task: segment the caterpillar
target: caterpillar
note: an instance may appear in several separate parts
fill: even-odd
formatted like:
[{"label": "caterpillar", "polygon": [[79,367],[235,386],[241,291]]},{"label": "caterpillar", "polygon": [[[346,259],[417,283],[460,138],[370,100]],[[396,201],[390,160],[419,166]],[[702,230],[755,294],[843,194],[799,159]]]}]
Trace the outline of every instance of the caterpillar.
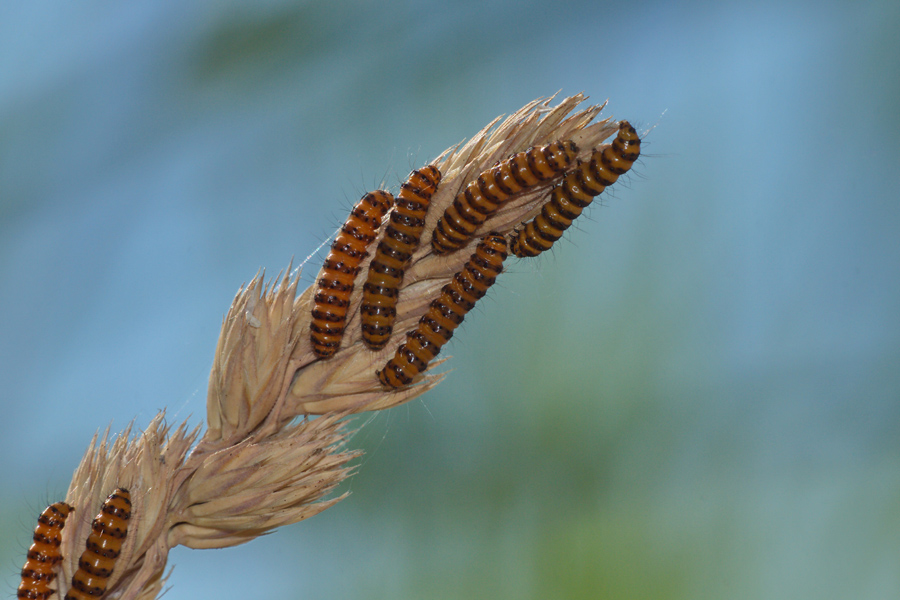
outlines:
[{"label": "caterpillar", "polygon": [[515,154],[506,160],[483,172],[460,192],[438,221],[431,242],[434,253],[445,254],[458,249],[465,245],[475,232],[510,196],[561,174],[566,170],[577,154],[577,147],[572,141],[554,143]]},{"label": "caterpillar", "polygon": [[38,518],[38,523],[33,535],[33,543],[28,550],[25,564],[21,572],[21,582],[18,588],[17,597],[21,599],[36,600],[45,600],[55,592],[49,586],[56,577],[55,567],[63,560],[60,550],[62,534],[66,519],[73,508],[64,502],[57,502],[47,507]]},{"label": "caterpillar", "polygon": [[65,600],[88,600],[100,597],[105,593],[109,578],[112,574],[124,540],[127,536],[128,522],[131,516],[131,496],[127,489],[117,488],[104,502],[99,513],[92,523],[92,530],[87,539],[85,550],[80,557],[78,569],[73,576],[70,588],[65,596]]},{"label": "caterpillar", "polygon": [[441,180],[441,172],[433,165],[411,172],[407,182],[402,185],[383,238],[379,244],[369,268],[363,290],[363,298],[361,306],[362,338],[369,348],[376,350],[384,347],[390,338],[395,317],[400,284],[413,252],[418,246],[430,200]]},{"label": "caterpillar", "polygon": [[619,176],[628,171],[640,154],[640,139],[629,121],[620,121],[617,136],[612,144],[593,153],[589,161],[581,163],[566,175],[560,184],[553,189],[550,200],[543,206],[539,215],[511,235],[510,251],[518,257],[533,257],[550,248],[553,244],[591,202],[593,198],[603,192],[606,187],[615,183]]},{"label": "caterpillar", "polygon": [[368,254],[368,247],[374,240],[383,218],[395,201],[387,191],[379,190],[365,194],[355,206],[333,242],[332,247],[323,265],[323,271],[315,294],[310,336],[315,354],[322,358],[332,357],[340,346],[344,331],[351,294],[354,288],[354,282],[360,270],[359,264]]},{"label": "caterpillar", "polygon": [[407,341],[399,347],[394,357],[376,374],[385,388],[396,388],[411,383],[416,375],[424,371],[431,360],[438,355],[443,345],[450,340],[456,328],[479,299],[483,297],[502,270],[502,264],[507,256],[507,243],[503,235],[491,231],[477,246],[475,252],[461,271],[446,285],[421,318],[416,329],[407,333]]}]

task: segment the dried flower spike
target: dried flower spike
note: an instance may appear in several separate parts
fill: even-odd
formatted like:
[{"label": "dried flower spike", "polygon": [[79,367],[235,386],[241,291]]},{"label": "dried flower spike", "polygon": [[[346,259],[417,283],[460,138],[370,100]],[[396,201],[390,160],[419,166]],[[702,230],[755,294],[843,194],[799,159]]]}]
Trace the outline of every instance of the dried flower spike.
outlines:
[{"label": "dried flower spike", "polygon": [[[355,412],[381,410],[405,403],[435,386],[443,376],[427,373],[442,361],[431,361],[465,312],[497,276],[509,233],[539,212],[551,187],[564,175],[565,166],[538,181],[514,179],[514,167],[533,175],[518,159],[498,168],[509,156],[527,156],[527,149],[560,143],[568,162],[587,161],[610,146],[602,144],[618,127],[608,119],[594,122],[603,106],[574,111],[585,98],[579,94],[551,106],[551,99],[536,100],[505,119],[496,119],[472,139],[446,151],[400,190],[400,198],[422,196],[431,207],[393,208],[400,224],[418,226],[415,244],[406,239],[384,255],[405,251],[392,302],[394,331],[413,333],[375,340],[376,353],[365,346],[360,309],[365,287],[352,281],[341,291],[340,304],[346,316],[339,339],[315,337],[316,285],[297,295],[297,280],[289,270],[268,285],[260,274],[239,290],[223,322],[211,373],[207,402],[207,429],[203,434],[182,424],[172,430],[159,413],[142,433],[132,440],[130,427],[116,437],[96,435],[75,471],[66,497],[78,515],[92,514],[109,490],[120,488],[117,503],[129,489],[133,504],[126,537],[121,538],[114,570],[89,556],[87,574],[106,579],[103,586],[81,586],[120,600],[153,600],[162,589],[168,553],[176,544],[196,548],[220,548],[244,543],[281,526],[308,518],[340,501],[346,494],[331,496],[338,484],[354,471],[347,463],[360,454],[344,447],[351,429],[347,417]],[[483,245],[462,241],[470,250],[437,255],[431,242],[439,219],[466,188],[496,199],[500,196],[487,183],[490,178],[505,196],[470,233],[479,236],[491,231]],[[85,540],[97,533],[86,519],[71,519],[61,534],[58,565],[46,576],[37,568],[32,582],[48,583],[57,572],[61,588],[77,573]],[[388,361],[400,345],[419,338],[428,340],[411,354],[418,362]],[[369,269],[377,257],[365,256],[349,269]],[[473,249],[481,264],[464,271]],[[327,263],[317,281],[335,269]],[[376,376],[377,367],[387,364],[382,379]],[[396,234],[382,231],[381,244]],[[44,594],[44,588],[35,584],[35,593]],[[67,590],[78,598],[79,587]]]}]

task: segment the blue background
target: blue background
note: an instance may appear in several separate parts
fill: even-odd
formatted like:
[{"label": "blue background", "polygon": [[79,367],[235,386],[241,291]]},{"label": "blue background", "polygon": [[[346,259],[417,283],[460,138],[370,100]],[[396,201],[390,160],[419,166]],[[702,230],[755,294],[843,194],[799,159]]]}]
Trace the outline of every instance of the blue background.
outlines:
[{"label": "blue background", "polygon": [[508,271],[446,349],[454,370],[445,384],[421,399],[372,419],[349,443],[366,451],[348,500],[310,520],[233,550],[173,550],[170,600],[201,597],[448,598],[897,598],[900,594],[900,81],[900,4],[893,2],[566,2],[253,2],[13,2],[0,3],[0,336],[0,594],[13,595],[36,515],[46,503],[60,498],[95,429],[146,423],[165,406],[172,421],[203,422],[208,372],[222,317],[239,285],[264,267],[272,274],[313,251],[342,221],[353,201],[383,181],[394,188],[409,170],[538,96],[583,92],[648,133],[642,159],[549,254],[535,261],[510,261]]}]

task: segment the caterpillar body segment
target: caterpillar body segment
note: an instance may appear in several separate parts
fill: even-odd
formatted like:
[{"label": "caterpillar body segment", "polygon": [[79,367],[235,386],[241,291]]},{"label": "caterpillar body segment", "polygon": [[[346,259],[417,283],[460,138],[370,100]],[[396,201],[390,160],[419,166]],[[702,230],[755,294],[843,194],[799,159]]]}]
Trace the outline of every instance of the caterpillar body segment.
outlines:
[{"label": "caterpillar body segment", "polygon": [[317,284],[310,328],[310,337],[315,354],[321,358],[328,358],[334,355],[341,345],[351,297],[362,260],[368,255],[368,248],[374,240],[383,218],[395,201],[389,192],[380,190],[368,193],[358,202],[333,242],[332,247],[323,265],[323,272]]},{"label": "caterpillar body segment", "polygon": [[363,298],[360,309],[363,340],[371,350],[383,349],[391,337],[401,282],[412,255],[418,246],[425,223],[425,219],[430,201],[441,180],[441,172],[433,165],[411,172],[409,179],[401,187],[385,233],[370,264],[363,290]]},{"label": "caterpillar body segment", "polygon": [[60,550],[63,529],[67,518],[74,509],[65,502],[57,502],[47,507],[40,515],[33,536],[33,542],[28,551],[26,561],[21,572],[21,582],[17,591],[17,599],[46,600],[56,591],[49,586],[57,576],[56,569],[63,557]]},{"label": "caterpillar body segment", "polygon": [[533,257],[549,249],[553,244],[592,201],[598,195],[607,187],[615,183],[619,176],[628,171],[640,155],[640,140],[634,128],[626,121],[620,121],[618,134],[612,144],[593,153],[590,160],[581,163],[566,175],[560,184],[553,189],[550,199],[542,208],[540,214],[511,235],[510,251],[518,257]]},{"label": "caterpillar body segment", "polygon": [[455,330],[478,300],[483,297],[502,270],[502,264],[507,256],[507,243],[503,235],[491,232],[481,241],[465,266],[441,291],[420,320],[416,328],[407,334],[407,340],[398,349],[395,355],[377,375],[384,388],[393,389],[411,383],[416,375],[426,370],[428,363],[438,355],[443,345],[450,340]]},{"label": "caterpillar body segment", "polygon": [[513,195],[560,175],[567,169],[577,154],[577,147],[572,141],[557,142],[515,154],[506,160],[483,172],[460,192],[438,221],[432,237],[432,248],[436,254],[447,254],[464,246],[484,222],[500,208],[505,201]]},{"label": "caterpillar body segment", "polygon": [[104,595],[109,579],[113,572],[124,541],[127,535],[132,506],[130,492],[123,488],[117,488],[104,502],[100,511],[92,523],[92,529],[86,541],[86,547],[79,560],[79,566],[72,578],[71,586],[65,597],[66,600],[87,600],[96,599]]}]

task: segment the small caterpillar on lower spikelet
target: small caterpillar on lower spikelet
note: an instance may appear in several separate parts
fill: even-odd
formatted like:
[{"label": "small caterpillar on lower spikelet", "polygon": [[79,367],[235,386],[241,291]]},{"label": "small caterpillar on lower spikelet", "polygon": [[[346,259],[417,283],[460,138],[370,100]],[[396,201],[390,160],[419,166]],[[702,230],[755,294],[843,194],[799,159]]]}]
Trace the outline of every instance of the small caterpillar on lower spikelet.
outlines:
[{"label": "small caterpillar on lower spikelet", "polygon": [[38,523],[33,535],[33,543],[27,553],[27,558],[21,573],[21,582],[16,593],[19,599],[36,600],[47,600],[55,591],[48,586],[56,577],[55,567],[63,560],[60,550],[62,534],[66,519],[73,508],[64,502],[57,502],[47,507],[38,518]]},{"label": "small caterpillar on lower spikelet", "polygon": [[100,511],[92,523],[92,530],[86,541],[86,548],[79,560],[79,568],[72,577],[71,586],[65,596],[65,600],[95,600],[104,594],[120,553],[122,545],[127,535],[129,521],[132,507],[130,493],[127,489],[117,488],[104,502]]}]

